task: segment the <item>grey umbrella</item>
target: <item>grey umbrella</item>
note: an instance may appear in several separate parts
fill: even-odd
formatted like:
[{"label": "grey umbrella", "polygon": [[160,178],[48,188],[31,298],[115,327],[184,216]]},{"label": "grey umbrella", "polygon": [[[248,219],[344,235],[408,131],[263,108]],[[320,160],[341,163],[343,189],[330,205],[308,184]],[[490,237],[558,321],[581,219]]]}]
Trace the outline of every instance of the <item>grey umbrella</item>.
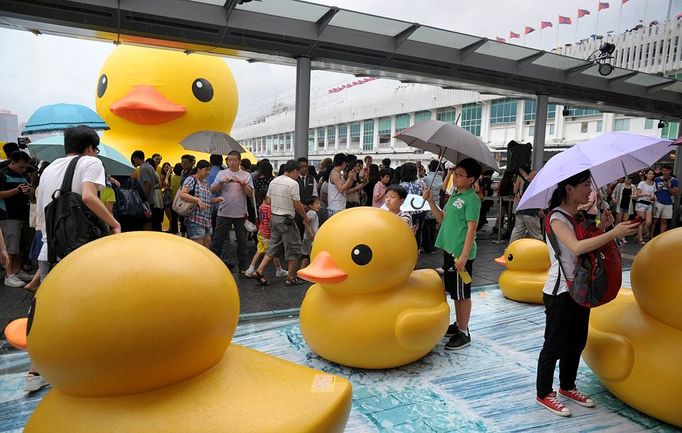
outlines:
[{"label": "grey umbrella", "polygon": [[231,151],[237,151],[242,153],[246,150],[232,137],[225,133],[213,131],[198,131],[188,136],[179,143],[187,150],[220,155],[226,155]]},{"label": "grey umbrella", "polygon": [[483,141],[466,130],[454,124],[436,120],[428,120],[416,124],[396,135],[396,138],[404,142],[409,146],[415,147],[438,155],[439,163],[444,159],[456,163],[467,158],[473,158],[485,166],[499,172],[499,167],[491,151]]}]

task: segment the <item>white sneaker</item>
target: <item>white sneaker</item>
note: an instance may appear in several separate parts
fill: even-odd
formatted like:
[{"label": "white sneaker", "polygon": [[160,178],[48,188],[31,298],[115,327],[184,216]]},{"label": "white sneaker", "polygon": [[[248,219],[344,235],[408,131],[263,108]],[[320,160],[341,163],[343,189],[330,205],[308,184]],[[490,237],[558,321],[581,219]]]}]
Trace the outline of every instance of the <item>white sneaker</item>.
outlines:
[{"label": "white sneaker", "polygon": [[276,277],[288,277],[288,271],[284,269],[281,268],[276,271]]},{"label": "white sneaker", "polygon": [[6,276],[4,279],[4,285],[10,287],[20,288],[25,286],[25,282],[21,281],[17,276],[18,275],[14,274],[12,275]]},{"label": "white sneaker", "polygon": [[24,387],[24,392],[33,392],[38,390],[50,384],[40,375],[36,373],[28,373],[25,378]]},{"label": "white sneaker", "polygon": [[254,276],[255,269],[250,267],[244,272],[244,274],[245,276],[251,278]]}]

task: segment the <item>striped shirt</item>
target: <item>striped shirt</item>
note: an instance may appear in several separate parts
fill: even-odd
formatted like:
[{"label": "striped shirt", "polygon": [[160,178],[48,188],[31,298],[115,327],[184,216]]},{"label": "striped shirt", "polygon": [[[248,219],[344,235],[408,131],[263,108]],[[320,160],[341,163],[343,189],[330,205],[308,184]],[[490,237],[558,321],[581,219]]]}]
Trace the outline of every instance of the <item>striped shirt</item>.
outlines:
[{"label": "striped shirt", "polygon": [[206,204],[206,208],[202,209],[197,205],[189,216],[185,217],[190,221],[204,227],[211,227],[211,195],[208,184],[205,180],[197,182],[198,179],[194,176],[190,176],[183,182],[183,187],[187,187],[190,195],[197,196]]},{"label": "striped shirt", "polygon": [[272,214],[277,215],[294,217],[295,215],[294,201],[300,201],[300,192],[299,183],[295,180],[285,175],[281,175],[272,180],[268,188],[267,196],[270,196],[271,202]]}]

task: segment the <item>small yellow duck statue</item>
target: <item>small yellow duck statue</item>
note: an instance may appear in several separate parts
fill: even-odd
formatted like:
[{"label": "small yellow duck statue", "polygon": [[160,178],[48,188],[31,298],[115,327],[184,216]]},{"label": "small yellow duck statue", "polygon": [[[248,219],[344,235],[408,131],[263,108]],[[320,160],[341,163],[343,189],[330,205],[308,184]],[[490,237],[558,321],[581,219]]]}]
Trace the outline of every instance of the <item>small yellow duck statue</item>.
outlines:
[{"label": "small yellow duck statue", "polygon": [[220,260],[205,247],[180,237],[154,232],[132,232],[106,237],[85,245],[70,254],[51,271],[37,294],[28,327],[28,347],[31,360],[52,387],[31,415],[24,432],[93,433],[104,432],[133,433],[252,432],[293,433],[343,432],[351,406],[351,385],[347,380],[230,343],[238,322],[239,298],[235,281]]},{"label": "small yellow duck statue", "polygon": [[543,304],[543,288],[548,275],[550,264],[548,247],[543,241],[527,238],[514,241],[506,248],[503,255],[495,259],[498,264],[505,265],[507,269],[500,274],[498,284],[504,296],[515,301],[539,304]]},{"label": "small yellow duck statue", "polygon": [[334,215],[321,227],[314,240],[311,264],[297,273],[302,278],[316,283],[308,290],[300,309],[300,324],[303,337],[314,352],[328,360],[347,366],[372,369],[392,368],[418,360],[431,351],[443,338],[449,323],[449,309],[440,277],[434,269],[414,270],[417,259],[417,247],[414,235],[402,219],[388,211],[377,208],[359,207],[346,210]]},{"label": "small yellow duck statue", "polygon": [[608,390],[622,401],[636,409],[658,419],[682,428],[682,306],[682,228],[677,228],[661,234],[646,244],[635,257],[631,270],[632,290],[623,289],[612,302],[593,309],[591,313],[587,345],[582,357]]},{"label": "small yellow duck statue", "polygon": [[[102,141],[106,144],[112,146],[128,157],[136,150],[143,150],[148,158],[154,153],[160,153],[166,162],[177,163],[183,154],[193,154],[199,158],[208,159],[209,155],[185,150],[179,142],[198,131],[220,132],[229,134],[237,112],[238,94],[234,78],[225,60],[219,57],[197,54],[185,54],[181,51],[150,48],[128,45],[121,45],[114,48],[101,69],[96,88],[96,110],[111,128],[102,135]],[[248,151],[241,155],[255,162],[255,157]]]}]

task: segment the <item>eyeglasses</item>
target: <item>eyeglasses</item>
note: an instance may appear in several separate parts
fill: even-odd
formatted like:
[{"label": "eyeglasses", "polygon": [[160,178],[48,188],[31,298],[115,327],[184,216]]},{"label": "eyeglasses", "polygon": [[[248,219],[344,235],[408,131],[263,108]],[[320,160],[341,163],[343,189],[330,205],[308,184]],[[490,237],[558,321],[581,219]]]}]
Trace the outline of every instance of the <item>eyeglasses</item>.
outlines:
[{"label": "eyeglasses", "polygon": [[463,173],[455,171],[453,172],[455,176],[460,177],[467,177],[469,176],[465,173]]}]

